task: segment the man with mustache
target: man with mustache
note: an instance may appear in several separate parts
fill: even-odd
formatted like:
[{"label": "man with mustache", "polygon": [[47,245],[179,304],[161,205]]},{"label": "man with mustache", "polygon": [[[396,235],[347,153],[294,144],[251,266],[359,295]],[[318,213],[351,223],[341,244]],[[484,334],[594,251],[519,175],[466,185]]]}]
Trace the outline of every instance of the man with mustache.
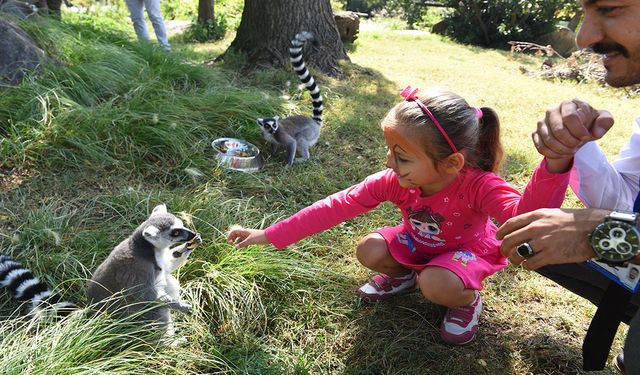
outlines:
[{"label": "man with mustache", "polygon": [[[539,152],[548,158],[573,158],[571,187],[588,209],[543,209],[524,214],[506,221],[498,231],[497,238],[503,240],[501,250],[514,264],[536,271],[599,306],[588,332],[583,347],[584,369],[594,370],[603,368],[612,340],[620,320],[630,324],[623,353],[615,358],[614,365],[623,373],[640,375],[640,316],[637,312],[640,305],[640,293],[633,295],[584,262],[596,258],[607,261],[616,266],[624,266],[625,262],[640,264],[640,243],[637,213],[640,209],[640,117],[634,121],[633,134],[615,162],[609,163],[593,140],[601,138],[613,124],[613,119],[607,111],[597,111],[585,102],[573,99],[547,111],[545,118],[539,121],[537,129],[531,136]],[[585,14],[577,39],[579,46],[603,55],[603,64],[606,69],[605,81],[611,86],[622,87],[640,83],[640,0],[580,0]]]}]

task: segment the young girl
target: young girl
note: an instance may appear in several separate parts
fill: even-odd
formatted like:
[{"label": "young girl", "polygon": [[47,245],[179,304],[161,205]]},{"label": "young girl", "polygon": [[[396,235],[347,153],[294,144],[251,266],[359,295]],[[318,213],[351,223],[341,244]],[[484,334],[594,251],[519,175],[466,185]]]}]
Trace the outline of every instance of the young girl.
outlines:
[{"label": "young girl", "polygon": [[508,260],[499,253],[499,242],[495,237],[496,228],[490,217],[501,223],[514,215],[544,207],[560,207],[568,182],[568,161],[545,159],[535,170],[523,195],[495,174],[502,158],[498,117],[492,109],[471,107],[458,95],[443,91],[417,95],[417,89],[406,88],[401,95],[406,99],[389,110],[381,125],[387,146],[387,169],[367,177],[364,181],[315,203],[294,215],[263,230],[233,227],[226,238],[240,248],[253,244],[272,244],[279,249],[368,211],[388,200],[401,209],[403,220],[401,225],[379,229],[361,239],[357,247],[357,258],[366,267],[379,273],[356,292],[367,301],[378,301],[414,289],[417,284],[426,299],[449,308],[440,328],[442,339],[453,344],[466,344],[475,338],[482,306],[480,292],[483,279],[506,266]]}]

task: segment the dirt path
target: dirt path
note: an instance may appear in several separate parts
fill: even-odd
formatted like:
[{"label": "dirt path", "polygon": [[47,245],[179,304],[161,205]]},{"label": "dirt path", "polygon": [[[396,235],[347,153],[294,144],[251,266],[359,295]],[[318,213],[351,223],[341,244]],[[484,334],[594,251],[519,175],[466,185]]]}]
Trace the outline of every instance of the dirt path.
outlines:
[{"label": "dirt path", "polygon": [[192,21],[184,20],[165,20],[165,26],[167,30],[168,35],[171,36],[177,34],[183,33],[190,26],[191,22]]}]

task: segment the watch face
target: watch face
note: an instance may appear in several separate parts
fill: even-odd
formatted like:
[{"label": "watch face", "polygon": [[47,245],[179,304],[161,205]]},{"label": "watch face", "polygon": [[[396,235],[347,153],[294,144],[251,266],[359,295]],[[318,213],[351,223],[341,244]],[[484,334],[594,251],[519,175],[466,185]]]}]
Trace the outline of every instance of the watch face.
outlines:
[{"label": "watch face", "polygon": [[591,242],[592,246],[599,257],[607,261],[616,262],[622,262],[634,258],[638,252],[639,235],[634,225],[621,221],[611,220],[598,225],[592,233],[591,238]]}]

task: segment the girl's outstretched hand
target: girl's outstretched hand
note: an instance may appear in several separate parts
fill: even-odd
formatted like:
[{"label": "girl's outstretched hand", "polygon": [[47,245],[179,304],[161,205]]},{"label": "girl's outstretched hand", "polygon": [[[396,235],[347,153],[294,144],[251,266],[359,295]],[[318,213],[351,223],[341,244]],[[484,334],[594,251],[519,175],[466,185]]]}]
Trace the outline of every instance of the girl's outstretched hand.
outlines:
[{"label": "girl's outstretched hand", "polygon": [[227,240],[229,244],[235,244],[236,248],[242,248],[246,247],[250,245],[259,244],[268,244],[270,243],[265,234],[265,230],[251,229],[245,228],[235,225],[230,228],[229,234],[228,232],[227,236]]}]

